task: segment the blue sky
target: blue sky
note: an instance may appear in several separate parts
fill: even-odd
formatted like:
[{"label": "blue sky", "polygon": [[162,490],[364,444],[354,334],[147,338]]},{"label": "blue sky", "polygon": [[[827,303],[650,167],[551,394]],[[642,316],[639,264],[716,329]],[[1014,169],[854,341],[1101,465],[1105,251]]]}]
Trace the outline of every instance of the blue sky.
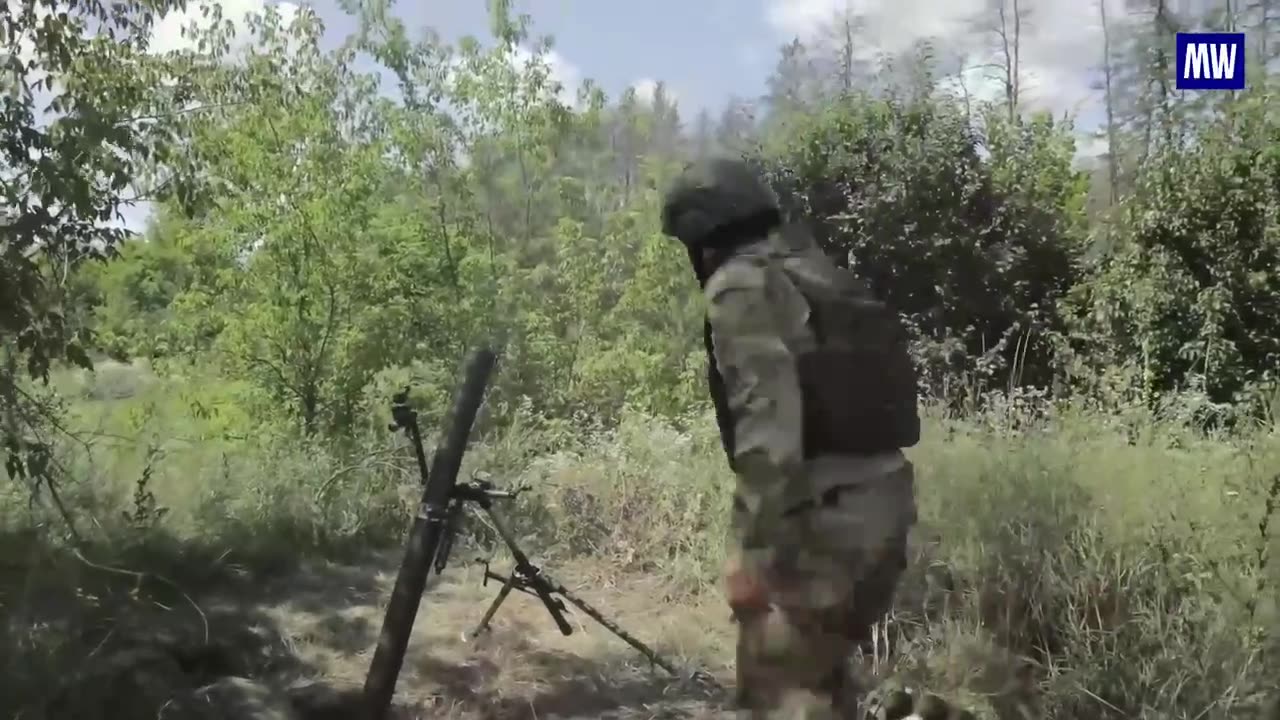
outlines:
[{"label": "blue sky", "polygon": [[[632,85],[643,87],[661,79],[676,96],[683,114],[690,118],[702,107],[716,112],[732,94],[752,98],[761,94],[780,39],[766,18],[766,0],[693,0],[699,10],[690,12],[690,3],[673,0],[651,0],[647,4],[612,0],[514,0],[514,11],[533,16],[533,34],[554,36],[553,71],[564,84],[575,86],[584,78],[592,78],[613,98]],[[451,42],[470,34],[486,41],[491,36],[485,0],[400,0],[392,7],[412,32],[430,26]],[[335,44],[355,30],[355,22],[332,0],[316,0],[304,3],[314,9],[326,25],[326,34]],[[166,18],[157,28],[153,46],[160,51],[183,45],[179,29],[199,14],[193,9],[180,16]],[[225,17],[241,17],[247,12],[261,12],[264,0],[217,0]],[[139,206],[126,212],[126,225],[141,230],[150,210]],[[269,4],[288,6],[293,3],[268,0]]]},{"label": "blue sky", "polygon": [[[662,80],[675,92],[687,116],[704,107],[718,110],[731,95],[758,97],[781,39],[766,17],[769,0],[695,0],[697,11],[690,11],[690,3],[666,0],[637,3],[608,0],[514,0],[515,11],[532,16],[534,35],[551,35],[555,42],[554,67],[563,82],[574,85],[584,78],[592,78],[614,98],[628,87]],[[488,16],[484,0],[439,0],[428,2],[397,1],[392,10],[413,30],[431,26],[450,42],[469,34],[485,40],[489,39]],[[352,18],[343,13],[335,0],[305,2],[324,20],[329,38],[337,42],[356,29]],[[181,44],[176,30],[196,13],[190,10],[185,16],[166,19],[157,30],[160,50]],[[265,0],[215,0],[228,18],[262,10]],[[295,3],[266,0],[285,8]]]},{"label": "blue sky", "polygon": [[[554,35],[558,62],[570,81],[590,76],[614,98],[627,87],[648,80],[664,80],[690,115],[703,106],[718,107],[732,94],[760,95],[777,40],[764,18],[761,0],[650,0],[646,2],[621,2],[610,0],[524,0],[515,4],[518,11],[532,15],[535,33]],[[462,0],[415,3],[402,0],[395,9],[411,28],[430,25],[451,41],[468,34],[486,39],[488,35],[488,18],[484,0]],[[328,0],[311,3],[333,31],[345,35],[353,26]],[[700,4],[699,12],[689,12],[689,4]]]},{"label": "blue sky", "polygon": [[[660,79],[674,93],[687,121],[703,107],[717,113],[731,96],[758,98],[782,44],[796,37],[812,45],[830,41],[823,31],[840,12],[861,16],[865,25],[858,37],[858,51],[865,55],[904,50],[923,37],[933,38],[956,72],[949,81],[980,98],[999,99],[1003,87],[990,69],[998,60],[992,5],[1011,0],[649,0],[643,3],[618,0],[514,0],[515,10],[533,16],[533,34],[554,36],[553,72],[566,85],[575,87],[584,77],[593,79],[613,98],[629,86],[645,87]],[[1102,56],[1102,38],[1098,0],[1020,0],[1024,11],[1022,50],[1023,105],[1076,117],[1085,156],[1100,151],[1099,141],[1087,137],[1101,122],[1101,95],[1095,88]],[[393,9],[413,31],[429,25],[451,42],[467,35],[489,38],[485,0],[398,0]],[[335,0],[314,0],[308,3],[324,21],[329,35],[335,42],[354,30],[354,21],[340,10]],[[296,11],[296,3],[285,0],[203,0],[221,5],[226,18],[262,11],[265,2]],[[157,28],[156,43],[162,50],[182,43],[177,30],[199,11],[189,10],[186,17],[167,17]],[[1126,0],[1106,0],[1109,21],[1124,19]],[[131,213],[129,224],[134,227],[145,218],[146,210]],[[1197,4],[1207,0],[1178,0]]]},{"label": "blue sky", "polygon": [[[977,95],[991,96],[1000,90],[986,65],[997,61],[990,4],[1001,0],[649,0],[643,3],[614,0],[514,0],[516,10],[533,16],[535,33],[553,35],[556,45],[555,65],[562,80],[574,84],[585,76],[594,79],[614,96],[630,85],[662,79],[676,94],[687,117],[702,108],[719,109],[731,95],[754,97],[762,93],[779,46],[797,37],[810,43],[823,43],[822,26],[842,11],[863,16],[867,25],[857,40],[860,53],[902,50],[927,35],[936,39],[953,62],[964,61],[966,86]],[[1102,56],[1097,0],[1021,0],[1024,10],[1023,69],[1026,105],[1088,117],[1096,111],[1097,93],[1090,87]],[[413,29],[430,25],[451,41],[469,34],[484,38],[489,35],[485,0],[399,0],[393,9]],[[315,0],[308,3],[325,22],[332,38],[342,38],[355,27],[333,0]],[[275,0],[214,0],[228,17],[262,9],[264,2],[288,6],[294,3]],[[1124,0],[1106,0],[1113,19],[1123,16]],[[181,21],[175,17],[158,31],[173,37]]]}]

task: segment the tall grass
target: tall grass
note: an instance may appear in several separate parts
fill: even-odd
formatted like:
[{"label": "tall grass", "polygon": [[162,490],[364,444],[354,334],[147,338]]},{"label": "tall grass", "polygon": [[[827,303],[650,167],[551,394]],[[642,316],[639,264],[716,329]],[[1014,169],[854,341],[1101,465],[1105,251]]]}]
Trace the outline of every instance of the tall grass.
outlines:
[{"label": "tall grass", "polygon": [[[920,513],[912,564],[884,633],[894,651],[879,659],[879,672],[959,696],[989,717],[1103,718],[1259,718],[1263,695],[1277,691],[1278,624],[1275,520],[1280,502],[1280,436],[1266,431],[1207,437],[1179,422],[1133,412],[1125,416],[1069,405],[998,401],[961,418],[930,410],[923,442],[909,453],[916,467]],[[409,454],[395,437],[372,437],[342,452],[269,434],[239,437],[228,431],[226,413],[193,411],[193,398],[170,384],[132,382],[127,393],[71,384],[63,390],[78,397],[74,421],[93,442],[64,448],[64,464],[77,480],[65,491],[102,563],[160,563],[155,547],[184,548],[189,566],[192,555],[250,567],[398,543],[417,492]],[[484,470],[504,485],[530,488],[510,510],[516,530],[543,557],[604,559],[615,572],[661,576],[671,603],[717,593],[731,483],[709,415],[676,424],[630,413],[610,431],[521,413],[512,426],[472,448],[463,473]],[[0,553],[9,574],[34,571],[33,537],[56,538],[59,519],[11,484],[0,486],[0,520],[8,530]],[[482,522],[470,523],[471,541],[484,547],[494,539]],[[16,593],[0,597],[11,609]]]}]

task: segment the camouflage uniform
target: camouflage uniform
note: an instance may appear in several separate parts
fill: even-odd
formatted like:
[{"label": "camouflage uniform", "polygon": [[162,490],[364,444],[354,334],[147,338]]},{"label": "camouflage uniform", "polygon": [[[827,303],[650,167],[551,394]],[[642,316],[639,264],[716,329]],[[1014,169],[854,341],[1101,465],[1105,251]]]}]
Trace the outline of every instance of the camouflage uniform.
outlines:
[{"label": "camouflage uniform", "polygon": [[852,717],[855,693],[847,687],[846,665],[857,643],[868,641],[870,628],[888,609],[905,560],[906,535],[915,518],[912,466],[898,449],[873,456],[803,456],[800,401],[793,349],[814,341],[807,323],[809,307],[780,268],[786,259],[775,236],[738,249],[708,279],[706,290],[716,363],[724,378],[734,430],[734,461],[737,477],[727,578],[731,604],[739,621],[738,676],[740,703],[757,717],[806,719]]},{"label": "camouflage uniform", "polygon": [[[733,502],[732,533],[725,575],[728,599],[739,624],[737,659],[739,705],[745,717],[792,720],[855,717],[857,694],[849,685],[847,662],[858,644],[869,639],[870,626],[886,613],[905,561],[905,538],[915,519],[912,466],[898,449],[871,456],[804,456],[801,397],[795,359],[797,350],[814,344],[808,303],[787,273],[830,273],[836,269],[817,247],[783,240],[776,227],[734,246],[719,240],[722,257],[710,272],[702,272],[712,350],[727,402],[726,448],[738,479]],[[744,171],[723,165],[692,167],[668,197],[663,226],[698,251],[673,217],[683,201],[714,204],[709,182],[729,176],[742,181]],[[749,215],[748,192],[725,204],[731,214]],[[705,211],[696,218],[703,229],[715,225]]]}]

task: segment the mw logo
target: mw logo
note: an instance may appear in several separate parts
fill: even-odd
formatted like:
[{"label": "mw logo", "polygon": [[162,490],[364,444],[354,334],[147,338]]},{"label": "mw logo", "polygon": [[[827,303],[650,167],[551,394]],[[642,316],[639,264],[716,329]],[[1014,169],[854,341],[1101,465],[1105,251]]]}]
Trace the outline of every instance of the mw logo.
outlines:
[{"label": "mw logo", "polygon": [[1246,58],[1243,33],[1177,33],[1177,64],[1175,85],[1178,89],[1191,90],[1223,89],[1236,90],[1244,88]]},{"label": "mw logo", "polygon": [[1234,77],[1238,46],[1231,44],[1189,43],[1183,67],[1183,78],[1196,79],[1204,78],[1221,79]]}]

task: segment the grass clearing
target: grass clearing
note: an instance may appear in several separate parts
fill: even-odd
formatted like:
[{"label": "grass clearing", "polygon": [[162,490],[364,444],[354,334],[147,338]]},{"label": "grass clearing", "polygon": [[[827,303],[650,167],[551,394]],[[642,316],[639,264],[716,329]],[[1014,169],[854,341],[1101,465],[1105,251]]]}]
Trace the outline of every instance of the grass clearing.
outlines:
[{"label": "grass clearing", "polygon": [[[1264,704],[1277,690],[1276,508],[1280,500],[1280,437],[1271,432],[1207,438],[1170,421],[1105,415],[1077,407],[1008,407],[958,418],[931,412],[923,443],[909,453],[917,469],[921,523],[914,537],[913,564],[883,635],[890,651],[866,662],[879,675],[953,697],[988,718],[1269,718]],[[80,481],[62,489],[87,544],[82,559],[67,554],[57,517],[10,482],[0,490],[0,604],[5,618],[0,696],[27,720],[72,688],[83,697],[84,668],[155,633],[225,641],[219,663],[239,674],[353,687],[361,684],[417,488],[405,447],[388,434],[339,451],[265,436],[237,438],[226,430],[240,421],[215,412],[197,413],[173,381],[116,377],[109,392],[83,384],[72,417],[89,445],[67,444],[58,456]],[[531,487],[506,513],[535,560],[635,635],[674,659],[731,679],[732,629],[717,585],[730,483],[709,418],[695,418],[688,431],[632,414],[614,431],[589,431],[523,414],[514,426],[472,448],[463,472],[485,471],[501,484]],[[672,691],[630,648],[583,617],[584,629],[563,639],[534,599],[512,596],[482,642],[464,645],[458,635],[476,623],[497,587],[481,587],[473,558],[489,553],[493,533],[473,519],[449,569],[427,597],[400,687],[410,717],[628,716],[660,706],[681,717],[706,712],[719,700]]]}]

